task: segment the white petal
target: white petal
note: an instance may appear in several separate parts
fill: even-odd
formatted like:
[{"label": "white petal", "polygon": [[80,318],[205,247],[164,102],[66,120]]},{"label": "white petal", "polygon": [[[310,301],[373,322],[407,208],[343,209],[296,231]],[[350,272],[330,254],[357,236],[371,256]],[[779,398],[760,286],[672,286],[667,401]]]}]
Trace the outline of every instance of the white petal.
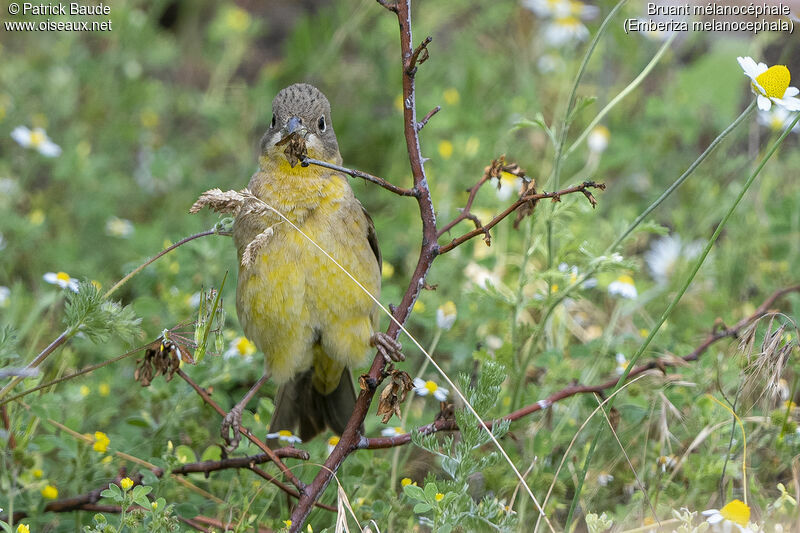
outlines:
[{"label": "white petal", "polygon": [[447,398],[449,390],[444,388],[440,387],[434,392],[434,396],[437,400],[441,401],[445,401]]},{"label": "white petal", "polygon": [[279,433],[275,432],[276,433],[269,433],[266,435],[266,439],[274,439],[279,437]]},{"label": "white petal", "polygon": [[19,144],[24,147],[30,147],[31,130],[24,126],[18,126],[10,134],[13,139]]},{"label": "white petal", "polygon": [[424,388],[426,383],[426,381],[421,378],[418,377],[413,379],[413,384],[415,388]]},{"label": "white petal", "polygon": [[757,68],[755,61],[750,57],[743,57],[739,56],[741,57],[737,57],[737,60],[746,75],[750,77],[753,77],[758,74],[754,74]]},{"label": "white petal", "polygon": [[45,281],[52,284],[56,284],[58,283],[58,279],[57,274],[52,272],[49,272],[43,275],[44,282]]},{"label": "white petal", "polygon": [[775,103],[780,105],[786,109],[790,111],[800,111],[800,99],[793,97],[785,97],[781,99],[772,99]]},{"label": "white petal", "polygon": [[718,509],[710,509],[708,510],[703,511],[700,513],[704,516],[708,516],[720,513]]},{"label": "white petal", "polygon": [[772,103],[770,99],[762,95],[758,95],[757,98],[758,105],[759,109],[760,109],[764,111],[769,111],[771,107]]},{"label": "white petal", "polygon": [[43,155],[47,157],[56,157],[60,155],[62,151],[60,147],[47,138],[38,148],[38,151]]},{"label": "white petal", "polygon": [[784,95],[784,98],[789,97],[797,96],[800,92],[800,90],[796,87],[790,87],[792,86],[788,87]]},{"label": "white petal", "polygon": [[71,279],[66,283],[65,288],[68,288],[74,292],[79,292],[79,284],[78,280],[74,279]]}]

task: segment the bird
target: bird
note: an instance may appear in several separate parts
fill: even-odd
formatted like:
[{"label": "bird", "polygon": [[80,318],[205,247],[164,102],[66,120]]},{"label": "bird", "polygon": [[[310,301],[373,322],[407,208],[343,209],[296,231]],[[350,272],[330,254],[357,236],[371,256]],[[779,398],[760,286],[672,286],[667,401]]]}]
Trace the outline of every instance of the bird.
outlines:
[{"label": "bird", "polygon": [[[399,343],[379,330],[379,306],[308,239],[315,241],[375,297],[380,295],[382,259],[374,223],[353,192],[344,173],[321,166],[299,162],[297,155],[285,145],[301,141],[308,157],[338,166],[343,163],[332,121],[330,102],[320,90],[307,83],[297,83],[280,90],[273,100],[271,121],[260,142],[258,168],[247,186],[252,194],[286,217],[286,221],[272,211],[239,213],[233,221],[233,237],[239,260],[236,300],[237,314],[244,333],[265,356],[265,374],[278,385],[269,432],[290,431],[305,442],[328,428],[341,435],[352,413],[356,398],[350,369],[365,364],[373,346],[392,362],[404,359]],[[224,418],[222,436],[229,445],[230,426],[237,434],[244,406],[265,377]],[[270,232],[267,242],[259,247],[256,258],[245,265],[241,261],[248,244],[265,231]]]}]

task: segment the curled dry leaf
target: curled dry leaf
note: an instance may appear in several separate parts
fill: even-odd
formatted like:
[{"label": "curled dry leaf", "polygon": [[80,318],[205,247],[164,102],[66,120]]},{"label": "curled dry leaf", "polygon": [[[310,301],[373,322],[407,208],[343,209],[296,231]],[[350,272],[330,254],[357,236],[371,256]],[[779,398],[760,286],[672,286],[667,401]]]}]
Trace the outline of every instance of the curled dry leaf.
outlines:
[{"label": "curled dry leaf", "polygon": [[194,365],[195,362],[187,348],[171,341],[160,338],[155,341],[146,347],[144,358],[137,360],[134,376],[135,380],[140,382],[142,386],[149,386],[153,378],[161,374],[165,375],[166,381],[170,381],[179,367],[181,360]]},{"label": "curled dry leaf", "polygon": [[387,379],[388,383],[381,393],[378,406],[377,415],[382,417],[382,422],[387,424],[393,414],[401,419],[400,405],[404,402],[408,392],[413,389],[413,381],[407,372],[399,370],[392,370]]},{"label": "curled dry leaf", "polygon": [[308,157],[305,138],[297,132],[294,132],[284,138],[277,143],[276,146],[286,145],[284,152],[289,163],[292,168],[299,162],[304,160]]}]

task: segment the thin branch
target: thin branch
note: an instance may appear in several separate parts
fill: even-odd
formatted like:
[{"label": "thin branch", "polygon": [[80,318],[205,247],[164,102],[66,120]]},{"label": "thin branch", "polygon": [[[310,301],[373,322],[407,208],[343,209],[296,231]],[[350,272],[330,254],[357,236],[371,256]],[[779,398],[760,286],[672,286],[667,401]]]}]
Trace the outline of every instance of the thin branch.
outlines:
[{"label": "thin branch", "polygon": [[441,106],[438,105],[432,109],[425,115],[421,121],[417,122],[416,129],[418,132],[421,131],[431,118],[437,113],[441,110]]},{"label": "thin branch", "polygon": [[356,177],[361,178],[378,185],[392,192],[401,196],[415,196],[414,189],[408,189],[396,186],[390,183],[384,179],[359,170],[351,169],[331,163],[307,157],[306,157],[301,160],[301,165],[305,167],[311,164],[327,168]]},{"label": "thin branch", "polygon": [[594,207],[597,203],[589,189],[593,188],[603,190],[605,189],[605,184],[588,181],[584,183],[555,192],[549,192],[529,194],[523,195],[502,212],[482,227],[476,229],[466,233],[446,244],[439,247],[438,253],[443,254],[448,252],[467,241],[478,235],[484,234],[490,229],[509,215],[527,203],[533,208],[539,200],[550,198],[555,202],[559,202],[564,195],[576,193],[582,193]]},{"label": "thin branch", "polygon": [[385,0],[377,0],[378,3],[385,8],[390,11],[394,13],[397,13],[398,9],[397,4],[397,2]]},{"label": "thin branch", "polygon": [[[424,159],[421,152],[417,127],[414,77],[417,65],[422,61],[421,52],[431,40],[427,39],[415,50],[412,45],[410,0],[398,0],[395,4],[398,21],[400,25],[400,44],[403,69],[402,85],[404,135],[413,179],[413,190],[418,203],[422,225],[422,239],[419,259],[400,303],[393,311],[393,318],[386,333],[396,340],[400,331],[399,325],[405,322],[424,285],[426,276],[438,252],[435,212],[424,168]],[[377,353],[368,372],[361,381],[365,384],[358,397],[350,419],[338,443],[313,481],[301,498],[291,517],[292,523],[291,532],[299,531],[311,511],[313,503],[318,500],[347,456],[354,451],[361,439],[360,428],[367,414],[376,389],[384,377],[383,370],[386,362],[383,356]]]},{"label": "thin branch", "polygon": [[[628,374],[628,381],[650,370],[662,370],[668,367],[681,366],[685,363],[696,361],[713,344],[724,339],[738,336],[739,332],[768,313],[773,304],[779,299],[789,293],[800,292],[800,285],[795,285],[775,291],[749,316],[742,319],[732,326],[724,329],[714,328],[697,348],[685,356],[672,360],[659,359],[636,367]],[[618,379],[614,378],[598,385],[586,385],[574,384],[557,391],[544,399],[515,411],[497,420],[484,422],[490,428],[500,420],[515,421],[534,413],[551,407],[554,403],[579,394],[597,394],[602,396],[605,391],[616,386]],[[362,438],[358,445],[358,449],[373,449],[390,448],[411,443],[411,432],[391,437]],[[442,419],[420,427],[415,430],[423,435],[443,431],[453,431],[459,429],[453,419]]]},{"label": "thin branch", "polygon": [[[268,447],[249,430],[244,427],[240,427],[240,432],[264,452],[277,467],[286,478],[298,489],[301,494],[305,491],[306,487],[304,483],[299,480],[280,459],[273,450]],[[210,396],[207,392],[190,378],[181,368],[176,373],[194,389],[208,405],[212,407],[220,416],[225,417],[226,413]],[[286,485],[275,483],[282,490],[286,491]]]},{"label": "thin branch", "polygon": [[423,63],[429,58],[429,54],[427,46],[432,42],[432,37],[428,36],[415,48],[406,64],[406,75],[412,76],[416,73],[417,67]]}]

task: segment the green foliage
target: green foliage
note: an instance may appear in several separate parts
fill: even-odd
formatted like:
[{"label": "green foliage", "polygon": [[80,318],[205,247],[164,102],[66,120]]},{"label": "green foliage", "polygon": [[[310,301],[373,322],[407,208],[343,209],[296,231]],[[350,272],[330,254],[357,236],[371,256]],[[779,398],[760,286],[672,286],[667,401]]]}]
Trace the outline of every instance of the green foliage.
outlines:
[{"label": "green foliage", "polygon": [[[315,11],[204,0],[189,3],[134,0],[112,4],[114,31],[101,34],[52,32],[4,33],[0,84],[0,368],[22,369],[65,330],[70,338],[11,393],[28,390],[125,353],[136,338],[152,340],[164,333],[199,362],[181,367],[226,410],[236,403],[263,372],[262,356],[243,340],[235,308],[235,282],[222,278],[239,267],[229,238],[209,236],[183,245],[138,273],[105,300],[103,292],[173,241],[209,228],[229,233],[232,220],[185,213],[200,193],[211,187],[242,189],[255,168],[258,140],[269,122],[272,95],[291,82],[309,81],[328,94],[344,163],[403,185],[411,184],[402,126],[397,21],[380,6],[355,0],[319,4]],[[749,116],[672,196],[612,250],[607,249],[753,99],[735,56],[747,54],[771,64],[787,63],[798,78],[787,36],[765,32],[746,40],[708,33],[682,33],[641,85],[605,116],[609,145],[598,153],[582,143],[558,164],[560,187],[592,179],[607,184],[594,210],[580,194],[542,203],[514,229],[512,217],[491,229],[491,247],[478,238],[436,259],[426,281],[437,290],[423,292],[407,327],[458,385],[483,420],[494,420],[574,385],[603,383],[616,378],[647,337],[764,149],[779,132]],[[750,350],[723,339],[687,365],[668,365],[696,349],[707,335],[750,315],[776,289],[798,283],[800,202],[798,134],[792,133],[749,191],[677,308],[642,357],[662,362],[618,395],[611,417],[631,467],[606,426],[581,495],[577,528],[631,529],[656,515],[684,533],[708,528],[700,511],[743,497],[742,462],[747,461],[748,503],[759,522],[791,524],[797,512],[791,464],[800,451],[798,400],[797,294],[788,294],[770,306],[783,311],[780,347],[762,350],[767,326],[761,322]],[[220,460],[219,419],[182,380],[157,378],[145,389],[132,379],[137,356],[52,385],[5,406],[11,427],[0,424],[0,515],[23,510],[32,531],[189,530],[175,519],[202,514],[248,527],[282,529],[291,512],[284,493],[246,469],[184,475],[187,481],[225,501],[221,505],[175,481],[168,472],[191,461]],[[587,42],[556,46],[544,39],[549,21],[514,1],[415,3],[414,35],[435,37],[416,81],[418,115],[440,104],[443,108],[420,132],[426,172],[440,225],[458,215],[485,166],[501,154],[520,164],[539,191],[551,190],[567,97]],[[336,474],[362,527],[373,519],[380,531],[531,531],[539,512],[475,418],[451,390],[444,408],[430,396],[405,400],[404,432],[452,415],[461,431],[412,437],[414,444],[390,450],[358,450]],[[599,414],[579,430],[598,404],[595,397],[581,393],[491,428],[558,530],[564,523],[590,442],[605,422]],[[567,117],[566,148],[652,58],[662,43],[622,31],[621,19],[641,17],[641,6],[628,2],[600,40]],[[385,264],[380,301],[397,305],[417,264],[420,222],[414,203],[354,179],[353,190],[374,218]],[[128,506],[126,514],[44,513],[47,485],[65,499],[105,487],[124,468],[144,476],[148,489],[107,490],[99,504]],[[491,181],[478,192],[472,211],[484,224],[510,204],[519,185]],[[244,425],[263,438],[273,411],[276,385],[268,382],[243,415]],[[43,128],[63,152],[53,159],[18,144],[9,134],[20,125]],[[326,437],[296,445],[310,453],[310,461],[286,460],[294,473],[308,482],[328,455]],[[397,367],[443,384],[405,340],[408,359]],[[101,453],[52,421],[80,434],[107,433],[110,451]],[[81,280],[77,292],[46,282],[42,276],[59,270]],[[437,328],[437,309],[451,300],[459,312],[452,329]],[[316,508],[309,517],[315,531],[334,528],[335,514]],[[707,394],[730,404],[745,422],[747,455],[741,430]],[[635,284],[636,298],[622,297],[610,289],[626,276]],[[113,452],[122,452],[165,469],[161,478]],[[603,1],[596,18],[583,21],[593,34],[615,3]],[[366,436],[378,436],[386,427],[371,413],[365,422]],[[443,243],[475,227],[465,220],[440,239]],[[151,497],[158,509],[136,510],[133,495]],[[244,441],[232,456],[261,453]],[[337,505],[337,492],[329,488],[322,503]],[[208,286],[221,289],[212,298],[201,293]]]},{"label": "green foliage", "polygon": [[123,306],[116,302],[106,300],[96,286],[89,282],[80,282],[77,292],[67,292],[64,314],[64,320],[70,336],[82,333],[94,343],[106,342],[113,334],[125,340],[131,340],[139,331],[141,320],[129,306]]}]

